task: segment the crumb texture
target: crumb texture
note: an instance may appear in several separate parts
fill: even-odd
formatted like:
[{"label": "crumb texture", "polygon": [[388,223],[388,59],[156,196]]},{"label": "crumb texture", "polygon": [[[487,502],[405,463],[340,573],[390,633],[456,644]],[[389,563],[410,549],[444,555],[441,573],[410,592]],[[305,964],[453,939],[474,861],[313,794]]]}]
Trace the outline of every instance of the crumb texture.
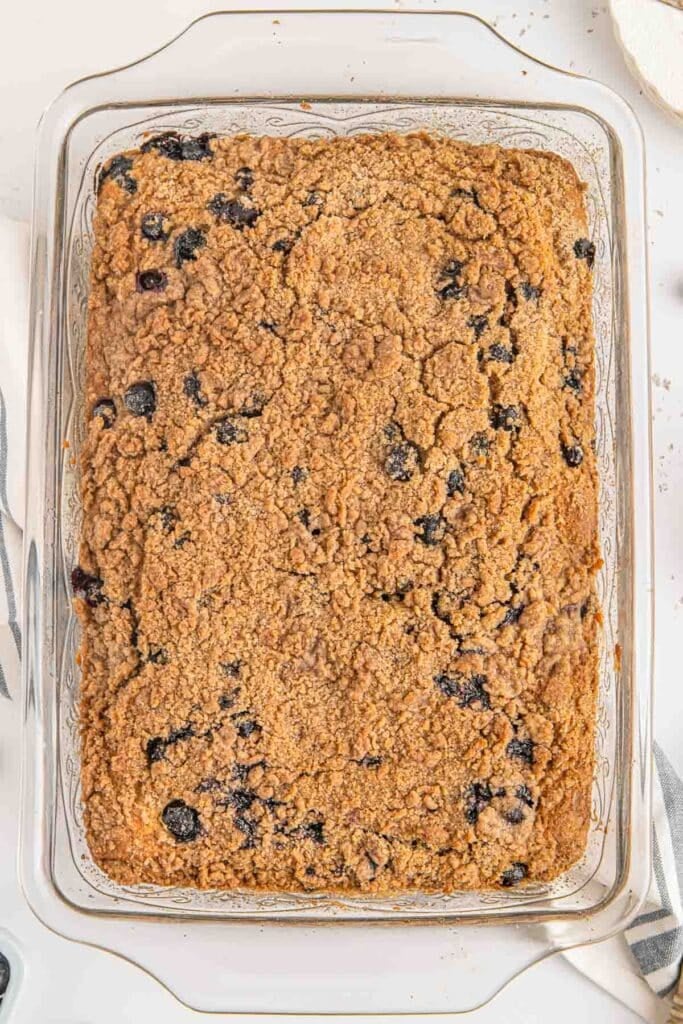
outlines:
[{"label": "crumb texture", "polygon": [[87,434],[81,456],[83,523],[79,563],[71,576],[82,629],[82,786],[88,841],[96,862],[117,882],[231,889],[372,891],[487,889],[553,879],[582,855],[589,823],[597,672],[597,533],[591,273],[596,251],[587,236],[583,188],[570,164],[551,154],[472,145],[426,135],[309,139],[183,137],[167,133],[113,159],[100,174],[90,294],[85,395]]}]

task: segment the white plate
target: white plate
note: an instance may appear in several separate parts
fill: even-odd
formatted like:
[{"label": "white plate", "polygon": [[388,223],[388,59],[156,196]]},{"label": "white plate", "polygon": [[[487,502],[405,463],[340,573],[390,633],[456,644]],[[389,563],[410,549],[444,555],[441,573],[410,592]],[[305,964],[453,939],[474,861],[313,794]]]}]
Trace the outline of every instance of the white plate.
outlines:
[{"label": "white plate", "polygon": [[683,119],[683,11],[656,0],[610,0],[610,9],[614,24],[616,37],[623,50],[628,66],[642,84],[648,96],[678,117]]}]

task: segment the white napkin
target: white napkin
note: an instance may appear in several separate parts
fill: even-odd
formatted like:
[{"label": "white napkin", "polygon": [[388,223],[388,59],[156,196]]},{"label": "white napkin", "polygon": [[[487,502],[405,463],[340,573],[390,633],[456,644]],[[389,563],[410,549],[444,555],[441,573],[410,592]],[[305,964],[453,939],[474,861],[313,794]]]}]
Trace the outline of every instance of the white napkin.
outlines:
[{"label": "white napkin", "polygon": [[21,647],[21,638],[19,621],[21,552],[24,503],[28,325],[29,237],[28,227],[21,223],[0,218],[0,698],[18,693]]},{"label": "white napkin", "polygon": [[[25,225],[0,218],[0,441],[0,696],[18,696],[21,641],[17,619],[24,497],[25,467],[26,356],[28,337],[28,229]],[[678,937],[682,920],[674,850],[680,846],[683,878],[683,823],[679,839],[677,821],[683,822],[683,785],[660,750],[656,750],[658,775],[655,787],[655,862],[661,867],[653,882],[646,911],[628,930],[629,945],[621,935],[605,942],[569,952],[566,957],[581,971],[652,1024],[661,1024],[667,1019],[668,1004],[655,993],[669,989],[677,976],[679,954]]]}]

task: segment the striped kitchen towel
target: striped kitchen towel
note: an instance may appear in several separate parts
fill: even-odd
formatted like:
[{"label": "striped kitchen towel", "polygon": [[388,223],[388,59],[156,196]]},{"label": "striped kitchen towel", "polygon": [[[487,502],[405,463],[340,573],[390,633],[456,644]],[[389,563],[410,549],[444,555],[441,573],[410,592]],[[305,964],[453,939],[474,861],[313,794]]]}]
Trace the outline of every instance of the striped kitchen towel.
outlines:
[{"label": "striped kitchen towel", "polygon": [[[646,908],[623,935],[593,946],[571,951],[566,955],[574,965],[652,1024],[659,1024],[667,1018],[667,1005],[657,996],[666,996],[676,982],[683,952],[683,911],[681,905],[683,862],[683,784],[661,749],[655,745],[654,838],[654,874]],[[0,714],[2,698],[18,699],[22,639],[19,626],[21,553],[25,474],[24,453],[28,287],[28,233],[25,226],[0,219]],[[668,697],[675,699],[677,693],[669,691]]]}]

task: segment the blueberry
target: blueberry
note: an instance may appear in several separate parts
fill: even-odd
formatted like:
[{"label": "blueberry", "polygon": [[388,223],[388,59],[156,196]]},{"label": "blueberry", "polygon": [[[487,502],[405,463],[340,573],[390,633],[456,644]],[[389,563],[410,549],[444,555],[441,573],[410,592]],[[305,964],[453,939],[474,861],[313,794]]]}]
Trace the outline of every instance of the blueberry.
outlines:
[{"label": "blueberry", "polygon": [[571,468],[577,468],[582,464],[584,456],[581,446],[577,444],[569,446],[562,444],[562,453],[566,463]]},{"label": "blueberry", "polygon": [[526,300],[536,300],[540,297],[541,291],[540,287],[532,285],[528,282],[522,282],[521,289],[523,295]]},{"label": "blueberry", "polygon": [[261,416],[268,400],[264,394],[260,392],[254,392],[250,398],[245,403],[240,411],[240,415],[246,418],[256,418]]},{"label": "blueberry", "polygon": [[442,270],[441,277],[451,277],[455,278],[461,275],[464,265],[462,261],[455,259],[453,259],[446,264]]},{"label": "blueberry", "polygon": [[518,884],[528,876],[528,868],[526,864],[519,862],[513,862],[513,864],[502,873],[500,882],[503,887],[512,887]]},{"label": "blueberry", "polygon": [[474,782],[468,789],[465,795],[465,816],[467,821],[471,824],[475,824],[480,814],[489,804],[493,798],[493,794],[488,783]]},{"label": "blueberry", "polygon": [[163,760],[165,756],[166,742],[162,737],[154,737],[149,739],[146,745],[146,753],[148,761],[151,764]]},{"label": "blueberry", "polygon": [[239,815],[234,818],[234,826],[246,836],[242,847],[244,849],[251,849],[255,847],[259,837],[256,823],[252,820],[242,815]]},{"label": "blueberry", "polygon": [[325,845],[326,842],[324,834],[324,823],[319,821],[304,824],[299,831],[300,835],[304,838],[309,839],[319,845]]},{"label": "blueberry", "polygon": [[249,191],[253,184],[254,180],[254,172],[250,167],[244,166],[235,171],[235,180],[238,186],[241,190],[246,192]]},{"label": "blueberry", "polygon": [[517,760],[529,765],[534,765],[534,751],[535,743],[530,739],[525,739],[521,740],[514,737],[508,744],[506,748],[506,753],[509,758]]},{"label": "blueberry", "polygon": [[0,953],[0,1001],[1,1001],[8,988],[10,977],[10,966],[8,961],[4,954]]},{"label": "blueberry", "polygon": [[221,694],[218,699],[218,703],[221,710],[228,710],[235,706],[239,693],[239,688],[234,689],[234,690]]},{"label": "blueberry", "polygon": [[212,198],[207,207],[219,222],[229,224],[234,228],[241,231],[246,227],[253,228],[261,212],[256,208],[243,205],[239,200],[231,199],[223,193],[218,193]]},{"label": "blueberry", "polygon": [[258,324],[259,327],[272,333],[276,333],[278,327],[278,323],[276,321],[268,319],[261,319]]},{"label": "blueberry", "polygon": [[185,377],[183,383],[183,391],[186,396],[194,401],[196,405],[203,406],[207,404],[207,399],[201,395],[201,383],[197,374],[193,371]]},{"label": "blueberry", "polygon": [[98,192],[106,180],[110,178],[118,183],[127,193],[134,194],[137,190],[137,182],[129,173],[133,166],[133,162],[131,158],[124,155],[120,155],[113,158],[105,168],[100,172],[98,182]]},{"label": "blueberry", "polygon": [[499,343],[496,343],[488,349],[489,358],[494,361],[511,364],[514,360],[514,353],[509,349]]},{"label": "blueberry", "polygon": [[237,659],[230,662],[224,663],[220,663],[220,668],[227,677],[232,678],[236,678],[239,676],[241,668],[241,660]]},{"label": "blueberry", "polygon": [[117,415],[116,405],[113,400],[106,398],[102,398],[97,401],[94,406],[92,412],[92,417],[100,417],[103,422],[103,429],[108,429],[112,427]]},{"label": "blueberry", "polygon": [[308,474],[307,470],[299,466],[295,466],[291,472],[291,477],[295,485],[297,485],[307,478]]},{"label": "blueberry", "polygon": [[418,448],[412,443],[408,441],[404,441],[391,448],[385,460],[384,467],[387,474],[391,479],[400,482],[408,482],[420,466],[420,456]]},{"label": "blueberry", "polygon": [[580,371],[576,369],[572,369],[568,373],[564,380],[564,386],[575,392],[576,394],[580,394],[582,390],[582,375]]},{"label": "blueberry", "polygon": [[177,842],[187,842],[196,840],[202,832],[198,811],[181,800],[173,800],[167,804],[162,813],[162,821],[168,830]]},{"label": "blueberry", "polygon": [[519,418],[519,412],[517,408],[513,406],[504,406],[499,404],[495,404],[489,417],[491,425],[494,429],[502,429],[509,432],[519,428],[516,422]]},{"label": "blueberry", "polygon": [[216,427],[216,438],[219,443],[223,445],[237,444],[246,442],[248,438],[248,434],[245,429],[236,425],[230,418],[227,417],[217,422]]},{"label": "blueberry", "polygon": [[159,512],[162,528],[165,533],[169,533],[173,528],[178,520],[177,514],[173,506],[166,505],[160,508]]},{"label": "blueberry", "polygon": [[99,577],[86,573],[80,566],[76,566],[72,571],[71,576],[71,583],[74,593],[82,597],[88,606],[93,608],[102,603],[105,599],[102,593],[103,582]]},{"label": "blueberry", "polygon": [[595,246],[590,240],[583,238],[576,240],[573,247],[575,255],[578,259],[585,259],[589,268],[593,267],[595,255]]},{"label": "blueberry", "polygon": [[169,159],[177,161],[196,161],[210,158],[214,155],[208,143],[214,135],[206,132],[199,136],[182,139],[176,132],[170,131],[147,140],[141,147],[141,152],[145,153],[155,150],[161,155]]},{"label": "blueberry", "polygon": [[440,514],[434,514],[420,517],[414,521],[414,525],[422,531],[417,534],[415,539],[428,546],[435,546],[444,539],[446,530],[446,522]]},{"label": "blueberry", "polygon": [[478,456],[484,456],[488,455],[490,447],[490,442],[486,434],[482,432],[474,434],[470,440],[470,445],[474,454]]},{"label": "blueberry", "polygon": [[382,763],[382,757],[365,754],[364,756],[355,762],[360,766],[366,768],[378,768]]},{"label": "blueberry", "polygon": [[501,627],[512,625],[517,623],[523,612],[525,607],[524,605],[510,606],[506,611],[505,615],[500,624]]},{"label": "blueberry", "polygon": [[518,799],[532,809],[534,805],[534,800],[530,790],[526,785],[522,784],[516,788],[515,794]]},{"label": "blueberry", "polygon": [[453,497],[457,494],[464,494],[465,486],[465,481],[463,472],[459,469],[457,469],[450,472],[447,479],[447,493],[448,497]]},{"label": "blueberry", "polygon": [[158,269],[149,269],[149,270],[138,272],[136,279],[136,289],[140,292],[162,292],[167,286],[168,281],[167,276],[164,272]]},{"label": "blueberry", "polygon": [[124,395],[124,404],[131,414],[137,417],[151,417],[156,408],[156,392],[153,382],[136,382],[128,388]]},{"label": "blueberry", "polygon": [[518,807],[513,807],[502,812],[502,816],[506,822],[513,825],[517,825],[521,823],[526,819],[523,810]]},{"label": "blueberry", "polygon": [[206,240],[203,233],[196,228],[190,227],[176,237],[173,247],[176,268],[181,268],[184,261],[194,261],[198,258],[196,254],[198,249],[203,248],[206,244]]},{"label": "blueberry", "polygon": [[294,240],[286,238],[283,238],[276,241],[271,247],[274,252],[281,252],[286,254],[290,252],[294,245]]},{"label": "blueberry", "polygon": [[476,674],[469,677],[459,673],[453,676],[442,673],[433,679],[439,689],[446,697],[455,697],[460,708],[469,708],[478,702],[482,710],[488,710],[490,706],[490,699],[486,688],[487,676]]},{"label": "blueberry", "polygon": [[468,320],[468,324],[474,331],[474,335],[475,339],[479,339],[489,326],[488,318],[483,315],[478,315],[476,316],[471,316]]},{"label": "blueberry", "polygon": [[324,197],[318,191],[309,192],[306,198],[303,203],[303,206],[307,207],[312,206],[322,206],[324,203]]},{"label": "blueberry", "polygon": [[166,241],[170,234],[165,230],[164,225],[165,215],[161,213],[150,213],[143,216],[141,220],[141,232],[143,237],[152,242],[162,241]]},{"label": "blueberry", "polygon": [[213,777],[208,777],[200,781],[201,782],[195,787],[195,792],[200,793],[214,791],[221,788],[221,784],[219,780]]},{"label": "blueberry", "polygon": [[224,804],[231,806],[239,813],[248,810],[257,799],[256,794],[249,790],[243,789],[229,790]]},{"label": "blueberry", "polygon": [[452,281],[437,291],[441,300],[460,299],[466,294],[467,289],[465,285],[458,284],[456,281]]},{"label": "blueberry", "polygon": [[153,664],[159,664],[164,665],[168,664],[170,659],[167,651],[162,647],[150,646],[148,656],[148,661]]},{"label": "blueberry", "polygon": [[238,735],[243,739],[247,739],[255,733],[259,733],[262,731],[260,725],[252,719],[245,719],[238,722],[237,727],[236,725]]}]

